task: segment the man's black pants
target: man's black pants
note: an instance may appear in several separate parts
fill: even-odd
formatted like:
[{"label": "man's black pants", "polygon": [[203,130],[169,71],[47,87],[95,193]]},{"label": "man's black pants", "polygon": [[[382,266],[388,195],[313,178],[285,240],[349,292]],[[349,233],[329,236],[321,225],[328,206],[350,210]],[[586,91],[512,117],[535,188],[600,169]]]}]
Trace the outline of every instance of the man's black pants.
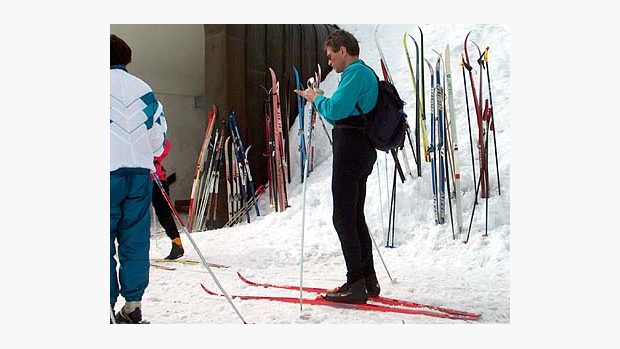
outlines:
[{"label": "man's black pants", "polygon": [[333,164],[332,185],[333,207],[333,223],[339,237],[347,269],[347,281],[351,283],[374,272],[372,249],[372,241],[365,221],[364,208],[367,178],[371,173],[377,157],[376,152],[368,137],[361,129],[351,128],[341,128],[337,126],[333,129]]}]

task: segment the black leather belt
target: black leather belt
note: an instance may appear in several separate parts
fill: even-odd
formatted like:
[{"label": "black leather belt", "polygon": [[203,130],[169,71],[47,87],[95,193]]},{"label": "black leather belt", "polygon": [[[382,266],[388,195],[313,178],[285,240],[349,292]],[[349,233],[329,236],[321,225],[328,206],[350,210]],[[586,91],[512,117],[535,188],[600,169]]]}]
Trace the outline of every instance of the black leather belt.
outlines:
[{"label": "black leather belt", "polygon": [[365,129],[364,126],[357,126],[345,124],[337,124],[333,127],[336,129],[356,129],[363,130]]},{"label": "black leather belt", "polygon": [[335,122],[334,128],[335,128],[344,129],[342,128],[351,129],[365,129],[366,124],[366,120],[364,116],[356,115],[354,116],[350,116],[344,119],[339,120]]}]

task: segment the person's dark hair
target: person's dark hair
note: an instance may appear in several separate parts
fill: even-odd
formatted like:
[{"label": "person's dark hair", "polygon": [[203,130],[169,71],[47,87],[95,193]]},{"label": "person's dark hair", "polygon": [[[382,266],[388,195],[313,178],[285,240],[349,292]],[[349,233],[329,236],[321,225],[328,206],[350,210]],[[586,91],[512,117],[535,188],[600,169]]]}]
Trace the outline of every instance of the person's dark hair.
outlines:
[{"label": "person's dark hair", "polygon": [[333,51],[337,51],[343,46],[345,47],[348,54],[355,56],[359,56],[359,45],[357,39],[350,33],[344,30],[340,29],[333,32],[331,32],[325,40],[323,47],[324,49],[330,47]]},{"label": "person's dark hair", "polygon": [[110,65],[126,65],[131,62],[132,54],[131,48],[129,46],[126,42],[117,36],[111,33],[110,38]]}]

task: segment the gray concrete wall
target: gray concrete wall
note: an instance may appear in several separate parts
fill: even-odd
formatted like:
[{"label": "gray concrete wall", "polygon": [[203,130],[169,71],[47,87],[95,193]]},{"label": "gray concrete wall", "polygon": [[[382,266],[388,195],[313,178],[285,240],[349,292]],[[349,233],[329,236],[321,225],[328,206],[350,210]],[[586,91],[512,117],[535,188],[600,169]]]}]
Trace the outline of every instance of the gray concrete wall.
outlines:
[{"label": "gray concrete wall", "polygon": [[204,25],[200,24],[137,24],[110,24],[110,33],[115,34],[125,40],[132,49],[132,63],[128,65],[128,71],[146,81],[153,89],[158,98],[163,103],[168,125],[168,132],[172,145],[171,153],[163,163],[169,175],[176,171],[177,180],[171,187],[171,200],[180,200],[189,199],[196,164],[206,125],[206,107],[195,108],[195,97],[204,96],[205,82],[205,50]]}]

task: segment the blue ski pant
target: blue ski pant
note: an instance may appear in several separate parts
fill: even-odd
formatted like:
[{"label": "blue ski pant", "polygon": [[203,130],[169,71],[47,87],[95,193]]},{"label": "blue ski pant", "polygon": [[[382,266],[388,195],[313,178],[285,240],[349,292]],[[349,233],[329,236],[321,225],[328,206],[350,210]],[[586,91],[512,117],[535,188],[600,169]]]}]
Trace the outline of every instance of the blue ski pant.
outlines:
[{"label": "blue ski pant", "polygon": [[367,135],[362,130],[353,128],[341,128],[337,126],[332,130],[333,138],[333,168],[332,179],[333,223],[341,244],[347,270],[347,282],[352,283],[371,274],[375,274],[372,251],[372,242],[365,219],[364,210],[367,178],[371,174],[377,157],[376,152]]},{"label": "blue ski pant", "polygon": [[[152,181],[150,177],[150,170],[139,168],[121,168],[110,173],[110,303],[113,308],[120,293],[126,301],[140,301],[149,282],[150,216],[150,208],[152,197]],[[116,249],[118,244],[118,256],[119,266],[117,274]]]}]

